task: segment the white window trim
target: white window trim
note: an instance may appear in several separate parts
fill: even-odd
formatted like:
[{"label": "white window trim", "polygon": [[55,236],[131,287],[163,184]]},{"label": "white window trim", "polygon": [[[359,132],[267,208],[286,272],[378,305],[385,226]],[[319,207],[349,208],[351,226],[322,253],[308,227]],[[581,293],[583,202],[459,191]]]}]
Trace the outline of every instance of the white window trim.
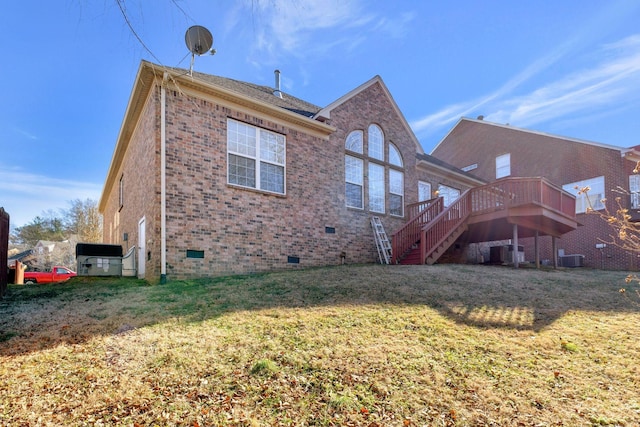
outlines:
[{"label": "white window trim", "polygon": [[[355,209],[364,210],[364,181],[363,177],[364,169],[364,160],[358,157],[352,156],[346,153],[345,158],[345,205],[349,208]],[[361,173],[360,176],[360,182],[356,182],[348,179],[346,171],[347,163],[346,158],[351,158],[356,160],[360,162]],[[358,185],[361,189],[361,195],[360,206],[354,206],[349,204],[349,200],[346,194],[346,184]]]},{"label": "white window trim", "polygon": [[510,162],[510,153],[507,153],[496,157],[496,179],[506,177],[511,175]]},{"label": "white window trim", "polygon": [[[358,130],[350,131],[345,139],[345,176],[345,207],[353,209],[357,209],[378,214],[388,214],[400,217],[404,217],[405,199],[405,177],[404,162],[400,151],[397,146],[385,140],[385,134],[381,127],[372,122],[367,129],[367,140],[362,152],[351,150],[350,140],[358,136],[363,137],[365,132]],[[364,173],[371,178],[371,169],[372,165],[383,168],[383,206],[371,206],[371,196],[373,187],[371,179],[365,184]],[[363,174],[360,183],[348,178],[347,164],[351,158],[358,161]],[[349,184],[359,187],[361,195],[360,206],[354,206],[350,204],[350,200],[347,196],[347,188]],[[401,193],[391,192],[391,178],[392,170],[402,175],[402,186]],[[393,196],[401,197],[401,215],[389,212],[388,200]],[[372,140],[380,144],[379,150],[372,154]],[[365,204],[365,200],[369,200],[369,204]],[[379,186],[374,188],[379,189]]]},{"label": "white window trim", "polygon": [[[364,139],[363,134],[364,136],[364,132],[361,130],[355,130],[351,132],[350,132],[345,140],[345,149],[348,151],[355,152],[353,153],[363,154]],[[353,138],[358,138],[359,148],[358,150],[353,150],[355,149],[350,148],[349,144],[350,142]]]},{"label": "white window trim", "polygon": [[[439,184],[438,191],[438,195],[443,197],[444,206],[446,207],[450,205],[454,202],[459,198],[461,194],[461,190],[459,189],[442,184]],[[456,198],[451,198],[452,194],[457,194]]]},{"label": "white window trim", "polygon": [[[245,188],[278,195],[286,195],[287,183],[286,154],[286,136],[278,133],[274,132],[242,122],[228,118],[227,121],[227,132],[229,127],[228,124],[232,122],[251,128],[255,130],[255,156],[229,149],[229,137],[227,133],[227,184],[236,187]],[[229,154],[236,156],[254,160],[255,162],[255,187],[230,182],[230,167]],[[283,191],[281,192],[261,188],[261,163],[265,163],[277,166],[283,168]],[[282,163],[261,157],[261,132],[273,135],[277,138],[282,136],[283,142]]]},{"label": "white window trim", "polygon": [[[431,183],[426,182],[422,181],[418,181],[418,194],[419,202],[431,200],[432,198],[432,188]],[[428,187],[429,189],[428,193],[429,193],[427,198],[422,200],[419,199],[421,199],[420,194],[421,193],[420,188],[422,187]]]},{"label": "white window trim", "polygon": [[[389,160],[389,164],[390,164],[397,167],[402,167],[404,166],[402,156],[399,149],[392,143],[388,143],[389,154],[388,156]],[[397,162],[392,160],[394,158],[392,157],[397,157]]]},{"label": "white window trim", "polygon": [[[562,188],[576,197],[576,214],[586,213],[587,209],[589,207],[595,210],[603,210],[605,207],[601,200],[605,198],[605,176],[600,176],[563,185]],[[589,187],[587,194],[583,193],[579,194],[584,187]],[[591,206],[587,200],[588,196]]]},{"label": "white window trim", "polygon": [[[404,216],[405,199],[404,198],[404,186],[405,184],[404,171],[393,169],[389,169],[389,189],[390,199],[392,195],[396,196],[400,196],[401,200],[401,210],[400,214],[395,214],[390,210],[390,215],[400,217]],[[391,180],[391,176],[394,172],[399,174],[402,181],[401,192],[396,192],[392,191]]]},{"label": "white window trim", "polygon": [[[385,138],[384,133],[378,125],[374,124],[370,124],[368,128],[368,136],[367,153],[369,158],[384,162],[385,148]],[[372,154],[372,147],[375,147],[372,143],[374,140],[374,133],[379,133],[380,140],[375,140],[376,143],[376,148],[378,143],[380,144],[379,149],[380,158],[374,155],[379,153],[374,152]]]},{"label": "white window trim", "polygon": [[[368,210],[371,212],[380,213],[384,214],[386,209],[385,210],[386,202],[386,188],[385,169],[384,165],[372,161],[368,161],[368,195],[369,201]],[[382,203],[380,209],[377,209],[372,203],[372,196],[373,190],[377,189],[379,192],[381,186]],[[372,175],[372,168],[378,168],[382,173],[381,177],[382,181],[377,183],[377,185],[373,182]]]},{"label": "white window trim", "polygon": [[640,209],[640,174],[629,175],[629,183],[630,205],[630,209]]}]

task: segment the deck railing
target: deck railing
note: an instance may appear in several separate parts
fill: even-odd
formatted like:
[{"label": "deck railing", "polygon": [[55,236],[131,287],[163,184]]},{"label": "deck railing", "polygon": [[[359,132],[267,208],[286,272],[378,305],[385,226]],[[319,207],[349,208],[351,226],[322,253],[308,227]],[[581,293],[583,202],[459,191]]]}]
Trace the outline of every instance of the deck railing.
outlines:
[{"label": "deck railing", "polygon": [[530,204],[536,204],[563,214],[567,216],[575,216],[575,197],[569,193],[552,184],[544,178],[537,177],[535,178],[504,178],[493,183],[472,189],[472,211],[473,215]]},{"label": "deck railing", "polygon": [[569,217],[575,217],[575,197],[569,193],[554,185],[544,178],[514,178],[510,177],[501,179],[495,182],[468,190],[450,206],[445,209],[442,198],[434,199],[430,201],[413,204],[407,207],[407,211],[410,215],[410,220],[392,236],[392,263],[396,263],[398,259],[420,240],[421,254],[421,259],[424,263],[427,256],[446,240],[448,236],[470,216],[531,204],[538,205],[557,212]]}]

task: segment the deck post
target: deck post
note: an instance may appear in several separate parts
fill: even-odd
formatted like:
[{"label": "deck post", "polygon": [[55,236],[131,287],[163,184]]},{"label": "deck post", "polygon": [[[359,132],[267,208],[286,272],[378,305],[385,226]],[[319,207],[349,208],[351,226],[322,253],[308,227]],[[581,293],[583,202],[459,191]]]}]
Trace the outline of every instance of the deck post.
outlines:
[{"label": "deck post", "polygon": [[518,225],[514,223],[513,228],[513,260],[514,268],[519,268],[518,255]]},{"label": "deck post", "polygon": [[554,269],[557,269],[558,267],[558,262],[557,243],[557,238],[554,236],[552,236],[552,245],[553,261],[553,265]]},{"label": "deck post", "polygon": [[535,256],[535,265],[538,270],[540,267],[540,262],[539,241],[539,232],[537,229],[535,232],[534,244]]}]

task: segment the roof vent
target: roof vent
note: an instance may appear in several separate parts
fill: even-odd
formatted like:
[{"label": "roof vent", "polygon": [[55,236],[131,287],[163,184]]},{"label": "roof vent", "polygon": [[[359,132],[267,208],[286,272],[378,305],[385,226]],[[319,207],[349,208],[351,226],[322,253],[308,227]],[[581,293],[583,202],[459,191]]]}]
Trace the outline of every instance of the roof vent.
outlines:
[{"label": "roof vent", "polygon": [[277,97],[282,99],[283,98],[282,93],[280,90],[280,70],[275,69],[277,70],[274,71],[275,77],[275,89],[273,93],[273,95]]},{"label": "roof vent", "polygon": [[478,120],[482,121],[484,118],[484,116],[483,115],[479,115],[477,118],[477,120]]}]

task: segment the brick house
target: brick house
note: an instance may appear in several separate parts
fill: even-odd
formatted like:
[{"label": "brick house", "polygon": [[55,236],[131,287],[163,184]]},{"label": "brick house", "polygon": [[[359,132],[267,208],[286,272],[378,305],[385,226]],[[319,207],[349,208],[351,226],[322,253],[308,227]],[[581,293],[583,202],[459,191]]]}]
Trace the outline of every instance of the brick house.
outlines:
[{"label": "brick house", "polygon": [[[640,218],[638,214],[640,185],[640,175],[632,173],[636,163],[640,158],[640,151],[554,135],[488,122],[481,119],[461,118],[430,154],[444,161],[470,172],[488,182],[508,177],[541,176],[574,195],[578,192],[573,188],[589,186],[592,190],[587,194],[594,209],[603,209],[602,199],[606,197],[607,208],[612,212],[616,210],[614,189],[622,188],[632,195],[623,197],[623,204],[630,209],[635,218]],[[612,229],[596,215],[584,213],[588,204],[585,195],[576,195],[576,209],[577,221],[583,225],[559,238],[557,249],[561,254],[584,254],[584,265],[595,268],[637,270],[639,265],[637,257],[610,245],[601,248],[601,240],[608,240]],[[542,241],[540,249],[542,258],[549,259],[553,257],[551,241],[547,239]],[[525,258],[532,260],[533,243],[525,240]]]},{"label": "brick house", "polygon": [[432,198],[436,190],[445,195],[480,185],[483,181],[425,153],[379,75],[322,108],[281,92],[278,71],[274,88],[180,69],[169,69],[143,61],[139,68],[116,145],[99,204],[104,221],[104,243],[138,247],[138,276],[152,281],[284,269],[301,267],[376,262],[378,255],[369,218],[379,216],[389,236],[405,224],[411,204]]}]

